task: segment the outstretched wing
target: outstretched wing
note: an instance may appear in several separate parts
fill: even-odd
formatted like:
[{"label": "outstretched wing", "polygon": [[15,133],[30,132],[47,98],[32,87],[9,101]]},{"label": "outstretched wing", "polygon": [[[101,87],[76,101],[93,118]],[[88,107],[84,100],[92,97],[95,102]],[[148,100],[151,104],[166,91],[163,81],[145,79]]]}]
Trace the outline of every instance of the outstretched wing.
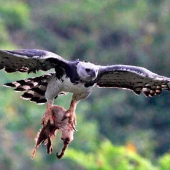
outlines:
[{"label": "outstretched wing", "polygon": [[56,68],[58,66],[63,67],[67,65],[68,63],[68,61],[63,59],[63,58],[54,53],[42,50],[32,49],[33,50],[25,49],[23,50],[18,50],[12,51],[4,50],[0,50],[0,71],[1,69],[5,69],[5,71],[9,73],[18,71],[21,72],[29,72],[27,73],[34,72],[41,70],[46,71],[52,68]]},{"label": "outstretched wing", "polygon": [[144,68],[140,67],[131,66],[123,65],[114,65],[110,66],[99,66],[99,73],[97,79],[97,85],[100,87],[107,88],[105,87],[113,88],[117,88],[128,89],[133,91],[137,94],[139,94],[142,92],[147,96],[151,97],[155,95],[160,94],[162,90],[170,90],[170,89],[168,85],[170,82],[170,78],[158,75]]}]

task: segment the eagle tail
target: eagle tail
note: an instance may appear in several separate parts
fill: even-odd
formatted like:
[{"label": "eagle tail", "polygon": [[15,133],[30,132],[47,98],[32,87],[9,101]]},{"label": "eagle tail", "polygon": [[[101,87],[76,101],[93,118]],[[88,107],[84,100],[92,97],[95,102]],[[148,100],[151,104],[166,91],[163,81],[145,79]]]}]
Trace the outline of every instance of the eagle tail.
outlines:
[{"label": "eagle tail", "polygon": [[47,102],[46,97],[45,99],[45,94],[48,83],[49,78],[53,76],[55,74],[53,73],[49,74],[48,74],[37,77],[31,78],[26,79],[13,82],[4,84],[4,86],[14,88],[14,91],[19,92],[24,92],[21,96],[21,98],[25,100],[29,100],[38,104],[43,104]]}]

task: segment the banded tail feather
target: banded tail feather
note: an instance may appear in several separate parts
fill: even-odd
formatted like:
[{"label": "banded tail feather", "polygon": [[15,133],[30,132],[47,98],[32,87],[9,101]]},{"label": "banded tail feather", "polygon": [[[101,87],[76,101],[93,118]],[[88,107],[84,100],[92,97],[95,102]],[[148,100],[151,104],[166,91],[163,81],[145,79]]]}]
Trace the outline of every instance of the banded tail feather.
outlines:
[{"label": "banded tail feather", "polygon": [[49,78],[53,76],[55,74],[53,73],[49,74],[48,74],[37,77],[31,78],[26,79],[13,82],[4,84],[5,87],[9,87],[14,88],[14,91],[19,92],[24,92],[21,96],[21,98],[25,100],[29,100],[38,104],[43,104],[47,102],[46,97],[45,99],[45,94],[48,83]]}]

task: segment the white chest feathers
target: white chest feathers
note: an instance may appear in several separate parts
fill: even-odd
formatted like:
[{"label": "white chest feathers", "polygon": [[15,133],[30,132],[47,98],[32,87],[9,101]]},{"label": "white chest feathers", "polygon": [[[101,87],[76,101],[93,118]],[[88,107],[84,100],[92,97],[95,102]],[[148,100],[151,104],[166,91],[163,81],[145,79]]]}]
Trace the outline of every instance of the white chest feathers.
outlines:
[{"label": "white chest feathers", "polygon": [[63,82],[62,83],[62,90],[66,92],[77,93],[86,93],[91,92],[92,88],[94,87],[90,86],[92,87],[85,87],[84,83],[73,84],[70,80],[69,78],[68,78],[64,75],[62,78]]},{"label": "white chest feathers", "polygon": [[87,87],[85,87],[84,83],[73,84],[70,80],[71,79],[65,76],[67,75],[64,75],[61,79],[57,79],[55,75],[53,76],[49,79],[45,95],[46,99],[51,100],[56,97],[59,93],[63,91],[64,92],[68,92],[76,94],[83,94],[86,96],[81,98],[84,98],[89,94],[91,93],[93,86]]}]

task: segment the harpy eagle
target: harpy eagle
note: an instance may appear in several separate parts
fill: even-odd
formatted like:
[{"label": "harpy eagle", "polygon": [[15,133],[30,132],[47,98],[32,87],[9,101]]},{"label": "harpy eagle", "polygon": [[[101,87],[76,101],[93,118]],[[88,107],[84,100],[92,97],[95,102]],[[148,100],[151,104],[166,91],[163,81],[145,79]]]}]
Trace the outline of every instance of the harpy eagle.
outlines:
[{"label": "harpy eagle", "polygon": [[89,62],[76,60],[77,61],[70,61],[66,60],[54,53],[42,50],[32,49],[24,49],[22,50],[9,51],[7,50],[0,50],[0,69],[4,69],[8,73],[16,72],[16,71],[29,73],[34,72],[35,73],[40,70],[45,71],[52,69],[56,71],[49,74],[45,74],[41,76],[17,81],[10,83],[6,83],[4,86],[13,87],[15,91],[19,91],[23,92],[21,98],[40,104],[47,103],[47,109],[43,117],[42,121],[45,125],[49,120],[52,125],[53,123],[52,114],[50,109],[53,105],[54,100],[61,94],[66,92],[73,93],[72,99],[68,110],[66,115],[73,127],[75,127],[76,121],[75,111],[77,104],[80,100],[87,98],[91,94],[92,90],[95,86],[102,88],[116,88],[127,89],[139,94],[142,92],[147,96],[151,97],[161,93],[162,90],[170,90],[169,86],[170,78],[165,77],[154,73],[146,69],[145,68],[127,65],[118,65],[102,66],[93,64]]}]

